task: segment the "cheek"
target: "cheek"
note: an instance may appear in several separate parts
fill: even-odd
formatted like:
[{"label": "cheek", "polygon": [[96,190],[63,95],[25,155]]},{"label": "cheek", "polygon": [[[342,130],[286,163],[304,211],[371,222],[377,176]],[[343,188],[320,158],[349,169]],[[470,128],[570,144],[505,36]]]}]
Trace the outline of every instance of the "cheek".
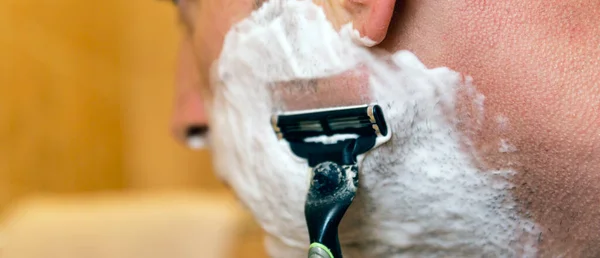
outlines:
[{"label": "cheek", "polygon": [[566,1],[562,0],[540,1],[482,1],[459,0],[440,3],[433,1],[408,1],[404,8],[407,15],[401,16],[396,23],[401,24],[399,40],[401,46],[392,46],[413,51],[430,67],[447,66],[473,78],[476,86],[485,96],[486,117],[493,122],[499,115],[508,118],[515,138],[525,141],[565,146],[590,145],[588,139],[596,137],[599,123],[598,114],[600,94],[597,80],[600,76],[600,28],[600,2]]},{"label": "cheek", "polygon": [[[518,186],[515,193],[521,204],[533,214],[536,220],[554,232],[550,234],[547,241],[557,243],[567,239],[570,234],[580,235],[587,241],[598,241],[587,233],[599,230],[600,225],[597,221],[598,209],[586,204],[600,202],[600,176],[597,172],[600,167],[600,91],[597,80],[600,76],[600,22],[597,16],[600,3],[593,7],[554,1],[549,1],[544,5],[516,3],[512,1],[494,1],[482,6],[472,4],[458,11],[446,33],[440,33],[440,38],[445,39],[443,46],[443,55],[430,55],[430,64],[447,66],[473,77],[473,82],[479,91],[485,95],[485,122],[475,139],[478,148],[491,166],[512,166],[519,172],[513,179]],[[564,225],[562,220],[569,221],[569,226]]]},{"label": "cheek", "polygon": [[[494,167],[511,166],[518,171],[514,179],[516,185],[515,194],[524,208],[531,212],[535,220],[553,231],[544,238],[547,245],[570,242],[570,236],[579,235],[581,240],[598,241],[590,232],[599,232],[600,228],[597,218],[600,214],[596,205],[588,204],[600,202],[600,109],[600,89],[598,82],[600,69],[600,2],[552,0],[548,1],[480,1],[459,0],[440,3],[436,1],[407,1],[405,7],[406,15],[398,17],[399,45],[390,42],[382,47],[412,50],[430,67],[447,66],[473,78],[473,83],[484,96],[484,121],[473,136],[477,147],[487,164]],[[463,109],[470,110],[468,101],[462,101]]]},{"label": "cheek", "polygon": [[[500,141],[490,141],[495,136],[504,135],[521,146],[521,153],[549,152],[548,158],[570,160],[589,152],[597,139],[598,132],[598,106],[600,102],[600,93],[594,78],[599,78],[600,34],[600,23],[591,18],[594,11],[586,11],[583,7],[554,4],[557,8],[539,5],[524,6],[495,2],[486,7],[464,9],[457,17],[478,17],[469,21],[457,19],[448,37],[451,50],[443,58],[445,64],[474,78],[474,83],[486,97],[485,103],[487,124],[482,136],[485,143],[493,145]],[[503,128],[508,132],[501,132],[497,122],[498,118],[507,118],[510,126]],[[557,155],[562,152],[567,155]]]}]

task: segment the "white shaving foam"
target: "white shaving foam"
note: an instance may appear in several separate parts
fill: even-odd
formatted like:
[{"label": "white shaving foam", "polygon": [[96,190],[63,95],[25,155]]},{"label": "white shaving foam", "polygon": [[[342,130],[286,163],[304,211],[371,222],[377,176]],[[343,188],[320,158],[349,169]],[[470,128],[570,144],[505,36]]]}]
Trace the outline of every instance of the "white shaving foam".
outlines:
[{"label": "white shaving foam", "polygon": [[361,36],[360,32],[354,28],[352,23],[350,23],[343,26],[342,30],[345,30],[350,31],[350,35],[353,40],[358,44],[367,47],[372,47],[374,46],[378,43],[366,36]]},{"label": "white shaving foam", "polygon": [[350,139],[357,139],[359,135],[355,134],[339,134],[330,136],[325,135],[312,137],[307,137],[304,142],[311,142],[329,144],[334,144],[340,141],[342,141]]},{"label": "white shaving foam", "polygon": [[511,185],[507,180],[513,171],[480,171],[474,163],[474,150],[464,150],[465,138],[454,128],[456,89],[461,85],[460,74],[445,68],[428,69],[411,52],[399,51],[391,56],[392,63],[381,61],[364,48],[355,44],[347,29],[337,33],[320,8],[308,1],[272,0],[230,30],[226,37],[221,56],[216,66],[215,97],[210,107],[212,128],[219,135],[211,134],[216,169],[236,192],[268,234],[267,247],[271,257],[306,257],[308,238],[303,211],[309,170],[306,163],[291,152],[288,146],[277,139],[269,123],[271,114],[280,110],[279,100],[273,99],[270,86],[274,82],[324,77],[345,71],[361,63],[367,67],[374,99],[381,105],[394,134],[392,139],[366,155],[362,163],[357,197],[345,216],[340,229],[340,239],[345,257],[532,257],[536,253],[537,225],[519,215],[510,193]]}]

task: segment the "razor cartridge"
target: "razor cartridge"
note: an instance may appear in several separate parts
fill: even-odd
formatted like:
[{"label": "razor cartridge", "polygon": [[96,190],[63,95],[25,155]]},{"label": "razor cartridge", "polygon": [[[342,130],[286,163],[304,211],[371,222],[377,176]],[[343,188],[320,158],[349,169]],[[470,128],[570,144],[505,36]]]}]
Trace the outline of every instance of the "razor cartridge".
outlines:
[{"label": "razor cartridge", "polygon": [[386,136],[388,132],[382,110],[379,105],[366,105],[338,108],[320,109],[312,111],[300,111],[284,113],[272,117],[272,125],[279,139],[284,138],[289,142],[298,141],[304,141],[306,138],[325,135],[330,136],[338,134],[355,134],[359,136]]},{"label": "razor cartridge", "polygon": [[294,154],[306,160],[311,170],[311,182],[305,205],[305,217],[309,233],[310,243],[308,257],[342,258],[342,253],[338,236],[338,227],[346,211],[353,201],[358,185],[358,166],[359,156],[365,153],[390,139],[391,135],[380,106],[376,104],[303,111],[278,114],[272,116],[271,123],[274,131],[280,140],[286,140]]}]

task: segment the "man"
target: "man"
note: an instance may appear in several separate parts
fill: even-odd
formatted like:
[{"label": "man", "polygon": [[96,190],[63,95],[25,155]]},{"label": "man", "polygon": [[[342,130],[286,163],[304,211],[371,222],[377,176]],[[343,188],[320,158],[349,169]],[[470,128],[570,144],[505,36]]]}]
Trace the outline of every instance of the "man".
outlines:
[{"label": "man", "polygon": [[[388,202],[379,202],[373,209],[389,209],[389,217],[381,212],[357,208],[347,216],[362,213],[364,218],[354,221],[359,233],[345,239],[341,228],[343,250],[354,257],[393,257],[402,253],[416,256],[467,257],[498,257],[535,255],[541,257],[599,257],[600,253],[600,21],[600,2],[572,0],[530,1],[404,0],[344,0],[340,1],[320,1],[331,21],[337,25],[351,22],[361,35],[372,41],[364,45],[374,51],[383,50],[389,51],[410,50],[428,67],[447,67],[474,78],[472,82],[485,98],[485,121],[478,130],[470,136],[482,164],[488,167],[509,168],[516,172],[511,179],[510,199],[516,203],[518,215],[507,215],[531,220],[535,243],[530,244],[518,237],[511,240],[509,249],[521,251],[510,252],[492,239],[496,233],[480,236],[485,244],[460,243],[442,238],[449,230],[442,226],[425,234],[393,234],[395,225],[403,223],[402,232],[409,232],[406,219],[399,215],[415,215]],[[220,132],[211,129],[204,102],[212,102],[217,89],[209,86],[210,68],[221,53],[225,37],[232,25],[244,19],[264,3],[251,0],[181,0],[177,3],[186,33],[181,47],[174,126],[175,136],[185,142],[207,132],[218,136]],[[274,203],[285,192],[257,193],[265,189],[257,189],[253,201],[245,201],[269,234],[269,252],[276,257],[299,257],[306,253],[298,243],[306,237],[285,233],[277,228],[304,221],[292,211],[268,211],[257,208],[261,202]],[[390,198],[403,193],[373,189],[366,185],[359,192]],[[236,145],[228,145],[229,149],[221,147],[215,156],[240,155]],[[485,220],[491,221],[505,213],[490,212]],[[241,185],[232,185],[240,195],[246,195],[251,189],[240,190]],[[261,155],[266,150],[256,149],[251,155]],[[374,224],[377,232],[370,231],[367,224]],[[400,237],[408,237],[407,243],[398,243]],[[436,223],[432,220],[418,222],[424,225]],[[401,172],[388,168],[393,175],[398,176]],[[456,108],[468,106],[464,99]],[[284,204],[275,204],[271,207],[288,207]],[[455,208],[469,203],[454,203]],[[535,251],[526,253],[529,244]],[[504,144],[499,152],[498,142]],[[370,203],[366,197],[361,202]]]}]

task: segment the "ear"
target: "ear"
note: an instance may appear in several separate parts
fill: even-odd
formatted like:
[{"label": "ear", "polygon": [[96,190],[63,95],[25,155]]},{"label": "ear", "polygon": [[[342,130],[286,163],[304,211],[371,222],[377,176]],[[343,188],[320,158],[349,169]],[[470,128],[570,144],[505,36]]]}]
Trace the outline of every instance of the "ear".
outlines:
[{"label": "ear", "polygon": [[388,30],[394,11],[396,0],[344,0],[344,6],[351,16],[354,29],[360,33],[361,40],[365,45],[370,46],[377,45],[383,41],[387,35]]}]

